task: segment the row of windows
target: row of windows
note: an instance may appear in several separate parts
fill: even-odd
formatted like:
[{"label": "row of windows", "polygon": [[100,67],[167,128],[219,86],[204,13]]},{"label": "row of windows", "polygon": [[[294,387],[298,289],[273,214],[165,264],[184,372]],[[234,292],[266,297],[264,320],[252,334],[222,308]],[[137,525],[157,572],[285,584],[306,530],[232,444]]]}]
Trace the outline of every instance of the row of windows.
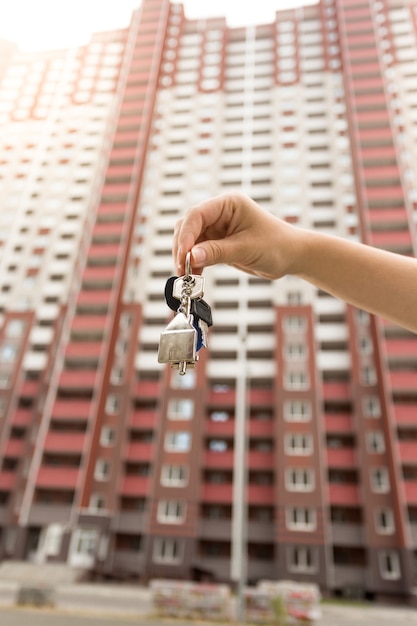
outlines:
[{"label": "row of windows", "polygon": [[[309,546],[287,546],[286,551],[286,557],[288,570],[295,573],[315,574],[319,569],[319,558],[317,548]],[[153,552],[153,558],[154,562],[175,565],[180,564],[184,557],[184,545],[183,540],[171,538],[160,538],[154,541]],[[398,580],[401,576],[401,571],[400,562],[398,554],[395,550],[381,550],[378,554],[378,561],[381,577],[387,580]]]}]

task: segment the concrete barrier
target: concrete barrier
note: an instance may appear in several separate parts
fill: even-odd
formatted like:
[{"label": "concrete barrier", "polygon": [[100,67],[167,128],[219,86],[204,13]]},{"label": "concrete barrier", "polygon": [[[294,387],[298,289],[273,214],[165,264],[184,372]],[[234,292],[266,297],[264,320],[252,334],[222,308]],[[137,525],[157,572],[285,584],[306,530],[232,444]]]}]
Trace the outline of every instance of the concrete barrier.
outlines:
[{"label": "concrete barrier", "polygon": [[225,585],[208,584],[165,580],[157,579],[150,582],[152,594],[154,610],[159,617],[169,617],[185,619],[211,621],[228,621],[232,618],[231,595],[229,587]]},{"label": "concrete barrier", "polygon": [[254,588],[245,589],[245,621],[254,624],[275,624],[282,626],[300,623],[307,624],[318,620],[321,616],[320,602],[321,596],[317,586],[289,581],[262,581]]}]

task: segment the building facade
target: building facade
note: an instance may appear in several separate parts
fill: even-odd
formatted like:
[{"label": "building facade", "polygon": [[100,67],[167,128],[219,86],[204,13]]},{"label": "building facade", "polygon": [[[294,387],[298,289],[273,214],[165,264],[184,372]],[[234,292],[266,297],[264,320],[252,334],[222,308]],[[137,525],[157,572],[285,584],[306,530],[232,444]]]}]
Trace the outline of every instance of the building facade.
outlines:
[{"label": "building facade", "polygon": [[188,20],[181,5],[164,0],[144,0],[126,29],[96,34],[84,48],[28,54],[0,41],[0,558],[69,563],[97,577],[144,581],[159,576],[223,581],[287,579],[316,582],[326,594],[411,597],[417,569],[417,338],[412,333],[360,311],[291,276],[271,283],[220,265],[206,270],[206,299],[213,307],[214,325],[196,367],[183,377],[156,362],[159,337],[170,317],[163,295],[166,280],[173,272],[171,249],[174,224],[186,208],[212,195],[234,190],[246,192],[270,212],[289,222],[412,256],[417,251],[417,3],[405,0],[323,0],[315,6],[277,12],[274,23],[230,29],[224,19]]}]

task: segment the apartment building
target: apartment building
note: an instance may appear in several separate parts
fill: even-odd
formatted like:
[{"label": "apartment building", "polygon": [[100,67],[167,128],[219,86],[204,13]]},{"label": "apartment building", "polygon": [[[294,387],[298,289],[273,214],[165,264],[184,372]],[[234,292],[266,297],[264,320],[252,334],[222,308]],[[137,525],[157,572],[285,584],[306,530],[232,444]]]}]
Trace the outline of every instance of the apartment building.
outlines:
[{"label": "apartment building", "polygon": [[159,337],[171,315],[163,297],[166,279],[173,273],[171,253],[173,227],[186,208],[214,194],[235,190],[246,192],[270,212],[292,223],[409,255],[416,254],[417,190],[417,3],[413,0],[322,0],[317,5],[277,12],[274,23],[231,29],[224,19],[187,20],[182,5],[163,0],[144,0],[126,29],[95,34],[85,47],[32,54],[19,52],[12,44],[0,43],[0,517],[0,558],[67,563],[102,578],[145,581],[155,576],[221,581],[289,579],[318,583],[324,593],[411,598],[417,568],[417,338],[411,333],[346,304],[291,276],[272,283],[221,265],[207,269],[205,298],[213,307],[214,325],[196,367],[184,376],[156,362]]}]

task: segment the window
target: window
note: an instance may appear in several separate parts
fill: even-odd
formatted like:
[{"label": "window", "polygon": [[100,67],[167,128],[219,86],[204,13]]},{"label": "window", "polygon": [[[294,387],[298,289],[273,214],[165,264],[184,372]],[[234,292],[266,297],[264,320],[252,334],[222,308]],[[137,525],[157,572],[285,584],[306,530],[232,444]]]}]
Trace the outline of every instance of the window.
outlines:
[{"label": "window", "polygon": [[294,507],[286,510],[286,525],[288,529],[299,531],[311,531],[315,530],[316,526],[316,515],[315,510],[304,507]]},{"label": "window", "polygon": [[209,441],[209,450],[216,452],[223,452],[227,451],[228,447],[228,444],[226,440],[220,439],[213,439]]},{"label": "window", "polygon": [[378,557],[380,571],[382,579],[397,580],[401,577],[401,571],[399,558],[397,553],[393,550],[388,550],[379,552]]},{"label": "window", "polygon": [[210,420],[216,422],[224,422],[228,421],[230,417],[227,411],[214,411],[210,413]]},{"label": "window", "polygon": [[99,494],[91,494],[90,500],[89,503],[89,509],[94,512],[103,511],[105,508],[105,497]]},{"label": "window", "polygon": [[194,412],[194,401],[190,399],[171,399],[168,404],[168,418],[175,420],[187,420],[192,419]]},{"label": "window", "polygon": [[375,368],[371,366],[366,366],[362,368],[361,373],[361,382],[365,385],[372,385],[376,384],[377,380],[377,377]]},{"label": "window", "polygon": [[305,372],[294,371],[286,372],[285,383],[285,387],[288,389],[306,389],[309,387],[309,383],[308,374]]},{"label": "window", "polygon": [[291,455],[311,455],[313,452],[313,443],[312,436],[308,434],[290,433],[285,435],[284,446],[286,454]]},{"label": "window", "polygon": [[311,418],[311,403],[304,401],[289,401],[285,403],[284,410],[284,417],[286,421],[291,422],[308,422]]},{"label": "window", "polygon": [[110,446],[115,442],[116,432],[114,428],[109,426],[103,426],[101,431],[100,440],[100,445],[103,446]]},{"label": "window", "polygon": [[14,319],[16,320],[10,320],[7,325],[6,330],[6,336],[15,338],[16,337],[21,337],[24,331],[26,323],[24,320]]},{"label": "window", "polygon": [[111,465],[109,461],[105,459],[98,459],[96,463],[94,476],[95,480],[100,481],[104,481],[108,479],[110,474]]},{"label": "window", "polygon": [[181,563],[183,551],[183,542],[177,539],[167,538],[159,538],[154,541],[153,550],[153,561],[158,563],[173,564]]},{"label": "window", "polygon": [[185,486],[188,482],[188,467],[181,465],[163,465],[161,472],[161,484],[165,486],[174,487],[181,487]]},{"label": "window", "polygon": [[108,414],[117,414],[120,409],[120,397],[115,394],[109,394],[106,401],[106,409],[105,409]]},{"label": "window", "polygon": [[385,452],[385,445],[384,436],[381,431],[369,431],[366,438],[367,444],[367,449],[369,453],[374,453],[376,454]]},{"label": "window", "polygon": [[305,318],[301,316],[288,316],[284,318],[284,327],[285,331],[290,332],[297,332],[305,330]]},{"label": "window", "polygon": [[157,519],[158,523],[163,523],[180,524],[184,522],[186,513],[186,507],[185,503],[179,501],[171,500],[167,500],[158,502]]},{"label": "window", "polygon": [[378,467],[380,468],[371,468],[370,473],[371,488],[374,493],[386,493],[390,491],[390,487],[389,474],[387,468]]},{"label": "window", "polygon": [[378,418],[381,416],[381,407],[379,398],[376,396],[371,396],[363,398],[363,409],[365,417]]},{"label": "window", "polygon": [[293,492],[310,492],[314,490],[314,471],[310,469],[298,468],[287,468],[285,475],[286,490]]},{"label": "window", "polygon": [[375,511],[375,526],[378,533],[387,535],[395,533],[395,525],[393,513],[390,508],[382,508]]},{"label": "window", "polygon": [[165,450],[173,452],[186,452],[190,450],[191,444],[191,434],[186,431],[167,431],[165,439]]},{"label": "window", "polygon": [[288,569],[293,572],[311,573],[316,571],[317,567],[317,553],[316,549],[309,546],[295,546],[293,547],[289,547],[287,551]]},{"label": "window", "polygon": [[96,548],[98,538],[98,534],[96,530],[78,530],[77,534],[77,538],[75,550],[76,553],[85,555],[94,556]]},{"label": "window", "polygon": [[5,362],[12,362],[16,359],[18,354],[18,350],[17,346],[7,342],[6,342],[1,346],[0,353],[0,361]]},{"label": "window", "polygon": [[305,343],[298,343],[292,342],[287,344],[286,348],[285,355],[288,360],[295,361],[300,361],[305,359],[307,354],[307,349]]},{"label": "window", "polygon": [[47,556],[59,556],[61,549],[63,536],[64,532],[64,528],[58,524],[52,524],[48,526],[46,533],[44,547],[44,551]]},{"label": "window", "polygon": [[185,376],[180,375],[178,371],[174,370],[171,377],[171,387],[174,389],[190,389],[195,387],[196,379],[196,375],[195,370],[187,370],[187,375]]}]

